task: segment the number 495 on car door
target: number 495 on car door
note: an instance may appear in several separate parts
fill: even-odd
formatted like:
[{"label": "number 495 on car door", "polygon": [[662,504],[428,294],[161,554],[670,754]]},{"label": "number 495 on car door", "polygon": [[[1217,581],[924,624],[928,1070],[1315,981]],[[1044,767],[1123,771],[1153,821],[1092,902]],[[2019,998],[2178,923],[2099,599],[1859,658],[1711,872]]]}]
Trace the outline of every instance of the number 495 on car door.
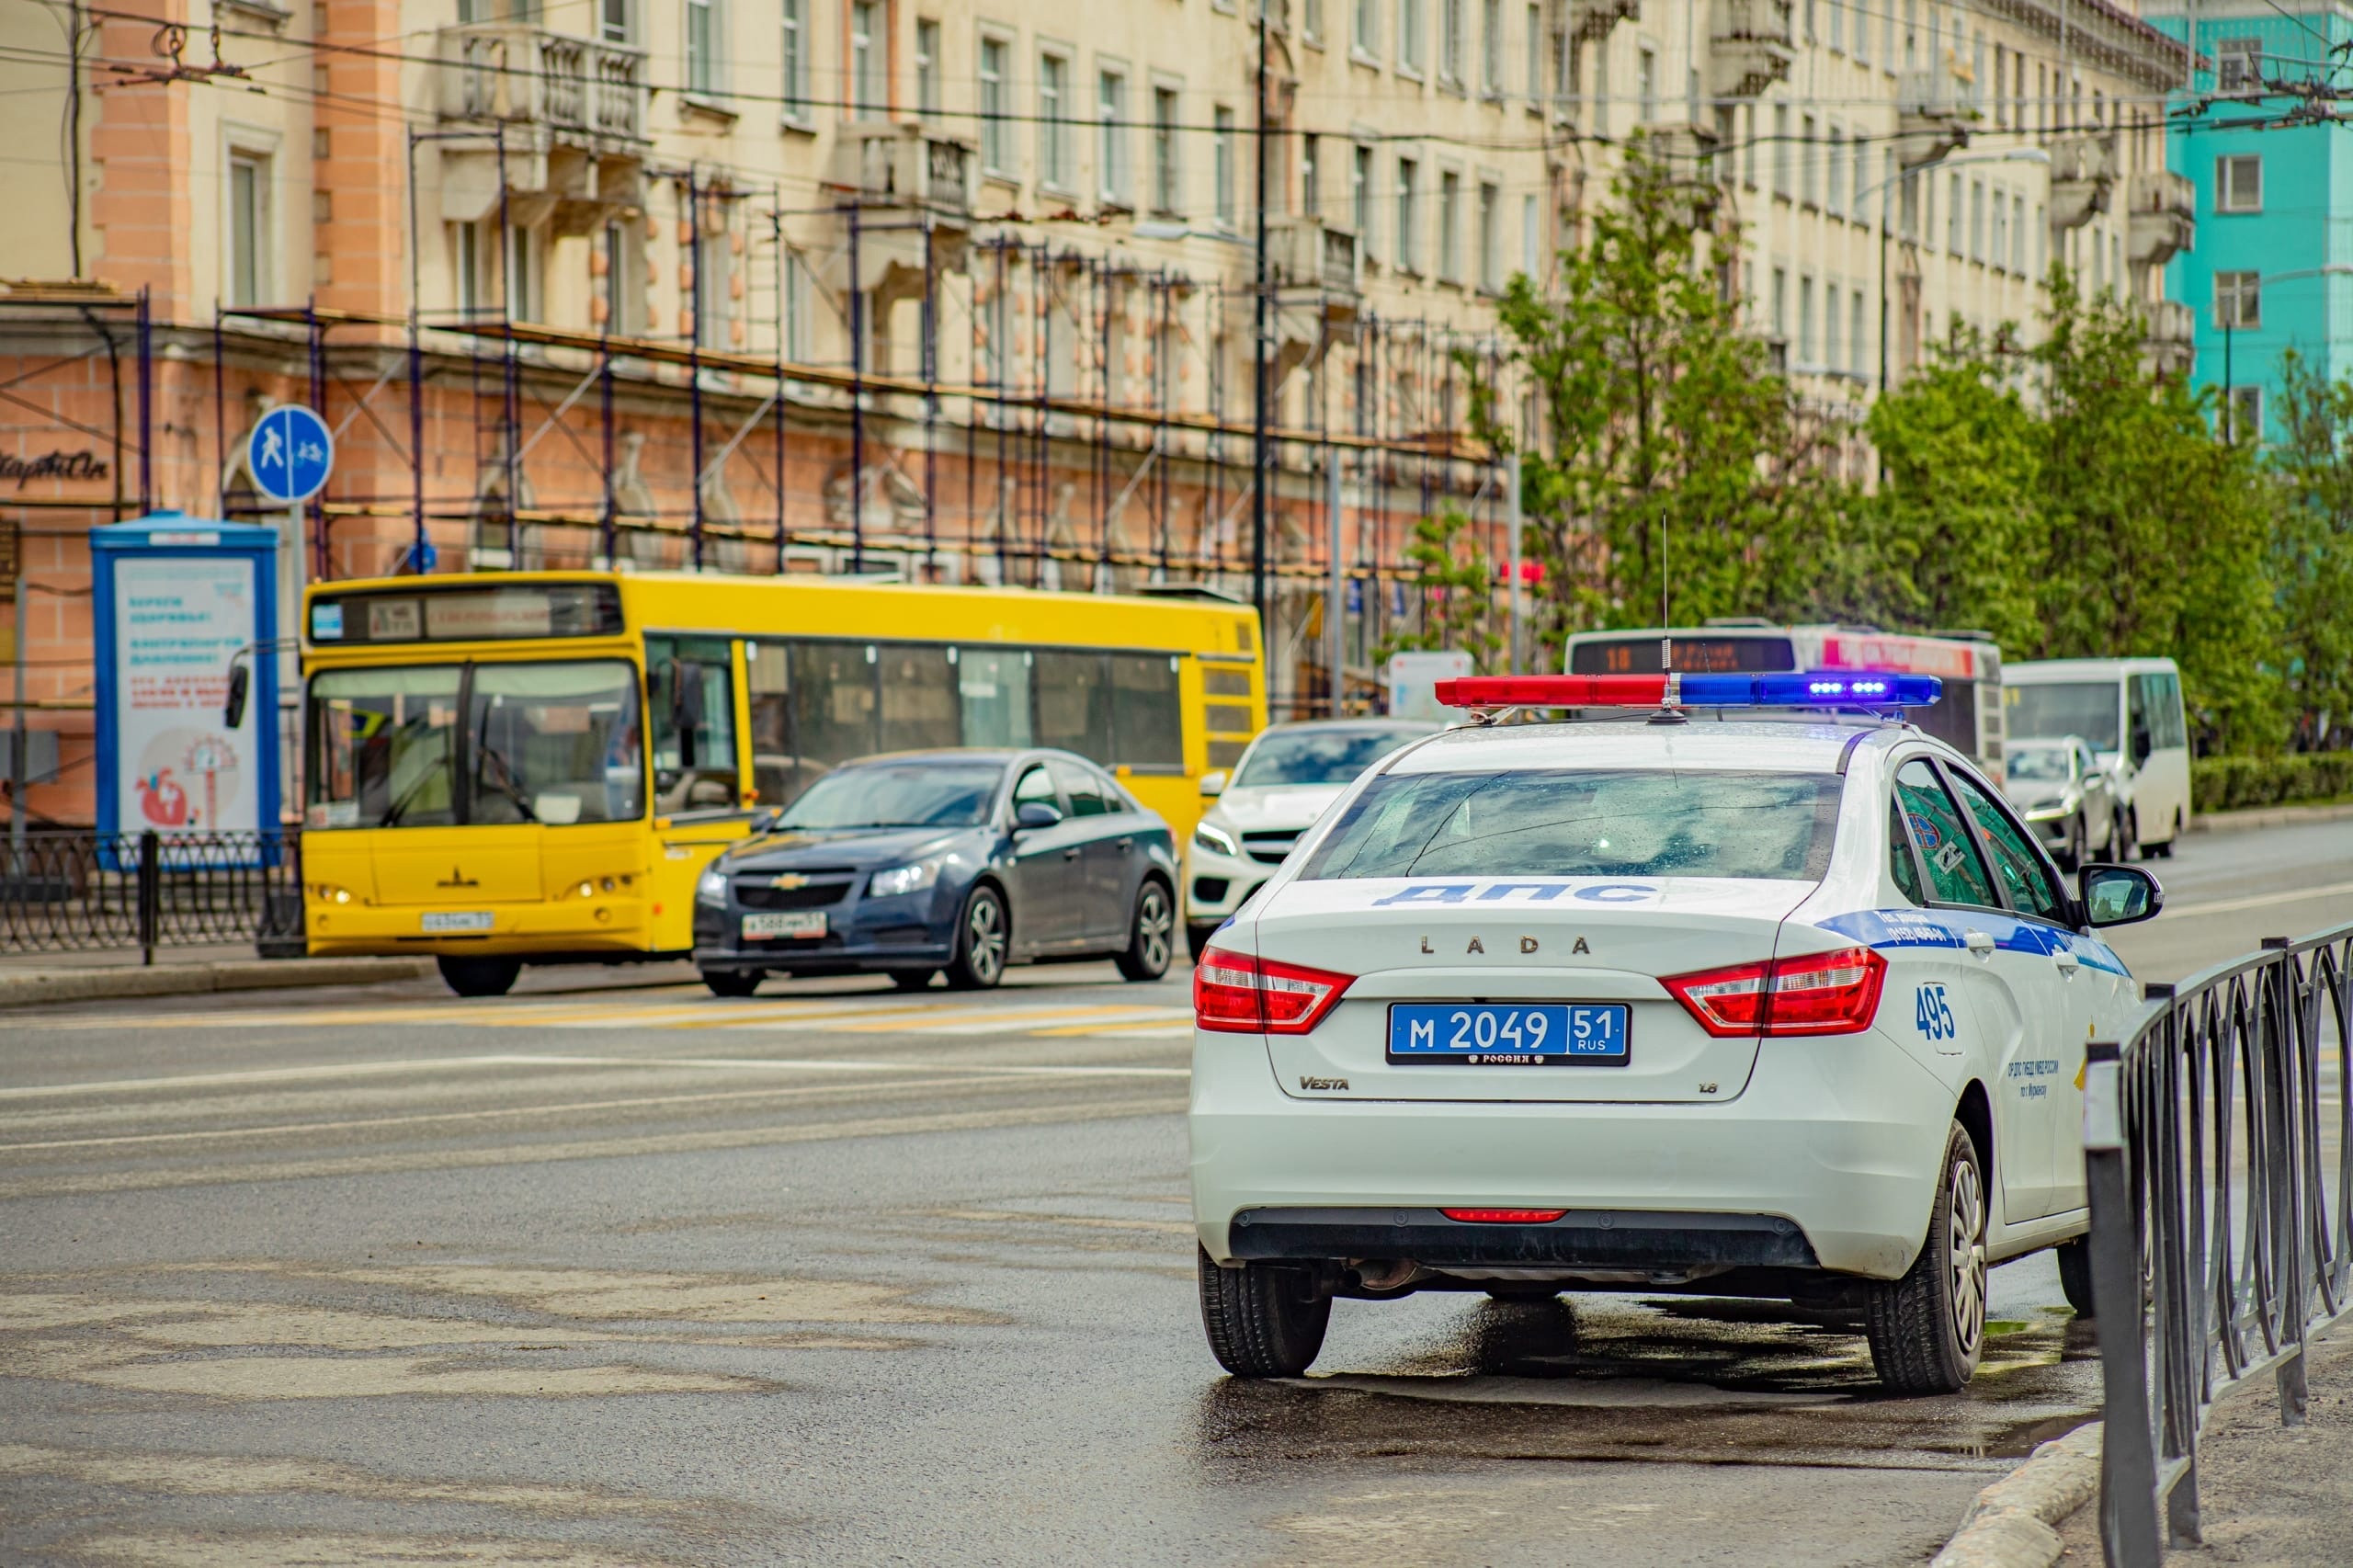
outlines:
[{"label": "number 495 on car door", "polygon": [[1915,1027],[1924,1037],[1931,1040],[1939,1040],[1952,1038],[1959,1032],[1943,984],[1923,984],[1915,990]]}]

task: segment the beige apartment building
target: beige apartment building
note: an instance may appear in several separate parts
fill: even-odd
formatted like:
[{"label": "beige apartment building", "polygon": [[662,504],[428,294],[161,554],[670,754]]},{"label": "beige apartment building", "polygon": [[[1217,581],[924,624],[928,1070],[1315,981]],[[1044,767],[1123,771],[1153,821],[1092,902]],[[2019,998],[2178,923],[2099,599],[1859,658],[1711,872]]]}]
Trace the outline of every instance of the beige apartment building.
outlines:
[{"label": "beige apartment building", "polygon": [[[23,153],[0,167],[14,217],[0,295],[0,445],[20,478],[0,505],[24,534],[27,687],[68,760],[85,753],[87,527],[158,506],[264,518],[238,454],[258,412],[289,398],[317,406],[338,434],[336,473],[306,511],[286,577],[605,562],[740,570],[895,570],[928,579],[1098,590],[1193,581],[1264,598],[1276,706],[1327,701],[1325,605],[1338,608],[1348,694],[1370,696],[1372,651],[1418,614],[1400,558],[1415,519],[1457,508],[1504,554],[1502,472],[1467,434],[1468,370],[1496,355],[1492,296],[1573,240],[1637,128],[1689,172],[1713,222],[1741,234],[1733,277],[1756,322],[1824,408],[1847,410],[1949,324],[2031,318],[2049,258],[2148,301],[2154,337],[2188,330],[2156,297],[2164,258],[2188,239],[2188,192],[2164,170],[2161,103],[2184,69],[2180,48],[2102,0],[1124,0],[1086,7],[1004,0],[176,0],[98,13],[31,0],[0,13],[0,129]],[[1269,385],[1263,535],[1254,469],[1255,363]],[[63,779],[28,803],[70,817],[85,788]],[[1263,357],[1258,211],[1265,157]]]}]

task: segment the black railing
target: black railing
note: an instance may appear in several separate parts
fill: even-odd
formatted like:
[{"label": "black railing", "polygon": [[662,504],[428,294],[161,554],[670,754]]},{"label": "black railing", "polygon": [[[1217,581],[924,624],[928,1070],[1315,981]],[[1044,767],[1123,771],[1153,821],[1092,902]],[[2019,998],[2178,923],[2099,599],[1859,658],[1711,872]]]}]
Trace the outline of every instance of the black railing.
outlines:
[{"label": "black railing", "polygon": [[2353,1049],[2353,924],[2297,939],[2267,938],[2260,952],[2212,968],[2180,984],[2145,987],[2151,1008],[2129,1042],[2092,1047],[2086,1080],[2085,1138],[2091,1199],[2091,1252],[2107,1399],[2100,1528],[2109,1568],[2154,1568],[2171,1544],[2199,1543],[2198,1441],[2212,1406],[2268,1371],[2276,1379],[2283,1425],[2302,1425],[2307,1403],[2304,1349],[2309,1337],[2353,1315],[2353,1109],[2346,1097]]},{"label": "black railing", "polygon": [[0,952],[136,950],[151,964],[159,947],[253,942],[263,957],[300,957],[304,949],[299,833],[103,834],[83,831],[40,831],[17,838],[0,836]]}]

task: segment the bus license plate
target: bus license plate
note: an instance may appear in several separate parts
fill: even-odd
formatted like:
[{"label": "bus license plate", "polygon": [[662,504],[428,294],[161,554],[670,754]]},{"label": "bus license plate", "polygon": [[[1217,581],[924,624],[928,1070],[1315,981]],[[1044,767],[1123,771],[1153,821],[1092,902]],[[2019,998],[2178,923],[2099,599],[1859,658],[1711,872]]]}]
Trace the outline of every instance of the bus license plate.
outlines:
[{"label": "bus license plate", "polygon": [[494,915],[488,912],[427,912],[421,915],[421,929],[427,933],[467,933],[488,932],[493,928]]},{"label": "bus license plate", "polygon": [[823,937],[827,932],[827,912],[820,910],[744,915],[741,934],[745,940]]},{"label": "bus license plate", "polygon": [[1400,1004],[1391,1006],[1387,1061],[1393,1064],[1449,1062],[1477,1065],[1534,1066],[1623,1065],[1629,1061],[1630,1008],[1626,1006],[1596,1004],[1465,1005]]}]

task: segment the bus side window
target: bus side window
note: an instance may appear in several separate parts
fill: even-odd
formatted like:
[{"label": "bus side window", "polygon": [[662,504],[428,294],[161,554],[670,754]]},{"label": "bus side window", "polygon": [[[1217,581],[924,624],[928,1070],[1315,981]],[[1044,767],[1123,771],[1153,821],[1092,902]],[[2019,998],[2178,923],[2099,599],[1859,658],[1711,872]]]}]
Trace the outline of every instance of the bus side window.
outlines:
[{"label": "bus side window", "polygon": [[1106,679],[1107,655],[1091,652],[1040,650],[1033,654],[1037,744],[1072,751],[1104,765],[1112,760],[1110,689]]},{"label": "bus side window", "polygon": [[730,812],[738,809],[738,776],[732,675],[732,643],[726,639],[648,636],[646,649],[656,814],[666,815]]},{"label": "bus side window", "polygon": [[804,786],[843,761],[877,751],[877,652],[866,642],[801,641],[791,644],[793,754],[803,773]]},{"label": "bus side window", "polygon": [[2148,760],[2157,743],[2152,726],[2153,707],[2151,687],[2154,683],[2154,676],[2135,674],[2127,679],[2127,736],[2132,761],[2136,767]]},{"label": "bus side window", "polygon": [[781,807],[789,804],[824,771],[798,756],[793,742],[790,670],[789,647],[779,640],[746,644],[747,689],[755,798],[760,807]]},{"label": "bus side window", "polygon": [[1115,762],[1128,767],[1161,771],[1182,771],[1184,760],[1182,705],[1179,687],[1178,660],[1174,656],[1113,654],[1110,659],[1113,698],[1112,717]]}]

